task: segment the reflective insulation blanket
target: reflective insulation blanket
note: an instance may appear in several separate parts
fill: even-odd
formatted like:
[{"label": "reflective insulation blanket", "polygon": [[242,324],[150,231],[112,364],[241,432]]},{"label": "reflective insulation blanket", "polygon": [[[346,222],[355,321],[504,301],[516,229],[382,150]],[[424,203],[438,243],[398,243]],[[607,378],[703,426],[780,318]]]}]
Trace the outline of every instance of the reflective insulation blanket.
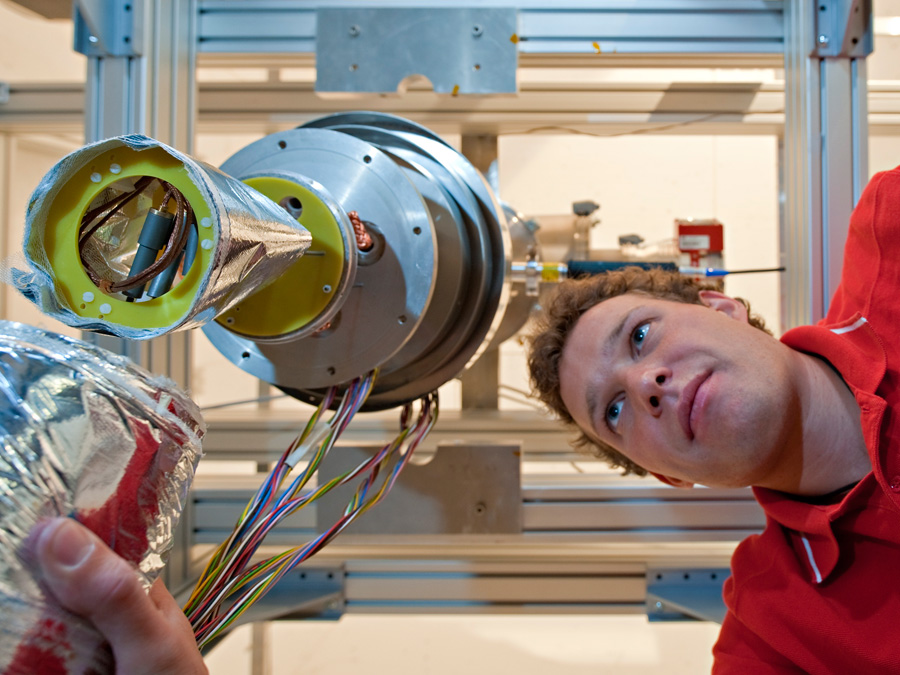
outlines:
[{"label": "reflective insulation blanket", "polygon": [[[178,330],[202,326],[278,277],[308,249],[311,243],[311,234],[281,207],[257,191],[216,168],[145,136],[133,134],[94,143],[69,154],[51,169],[32,194],[26,216],[24,251],[28,269],[18,269],[13,265],[6,276],[13,285],[45,313],[73,327],[101,331],[131,339],[147,339]],[[48,220],[53,201],[75,174],[115,149],[125,146],[139,152],[152,148],[160,148],[183,164],[188,178],[197,187],[212,215],[212,260],[205,272],[190,306],[181,316],[164,325],[140,328],[120,324],[107,318],[85,317],[76,312],[57,290],[55,273],[45,253],[44,236],[47,228],[60,226]]]},{"label": "reflective insulation blanket", "polygon": [[0,320],[0,574],[0,673],[34,675],[112,672],[111,658],[101,636],[86,622],[63,609],[45,593],[30,548],[29,533],[42,518],[65,515],[85,524],[135,567],[136,573],[148,587],[161,571],[201,453],[200,441],[205,429],[198,407],[169,380],[151,375],[123,358],[82,342],[25,325]]}]

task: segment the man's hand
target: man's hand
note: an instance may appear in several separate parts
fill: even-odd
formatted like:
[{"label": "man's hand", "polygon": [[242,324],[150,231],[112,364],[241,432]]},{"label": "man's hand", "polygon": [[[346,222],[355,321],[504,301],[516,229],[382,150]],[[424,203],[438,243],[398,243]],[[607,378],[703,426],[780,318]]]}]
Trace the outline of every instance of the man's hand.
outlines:
[{"label": "man's hand", "polygon": [[194,675],[208,673],[197,647],[189,622],[160,580],[155,583],[147,595],[131,566],[113,552],[95,535],[72,519],[58,518],[43,524],[36,536],[35,551],[45,579],[52,593],[63,606],[93,623],[111,645],[118,674],[139,675]]}]

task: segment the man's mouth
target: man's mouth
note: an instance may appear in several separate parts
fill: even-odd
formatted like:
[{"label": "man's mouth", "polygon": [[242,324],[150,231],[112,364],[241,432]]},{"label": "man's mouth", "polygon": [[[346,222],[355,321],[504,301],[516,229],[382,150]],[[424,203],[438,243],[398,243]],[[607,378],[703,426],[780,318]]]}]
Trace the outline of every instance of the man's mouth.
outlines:
[{"label": "man's mouth", "polygon": [[677,414],[679,423],[688,440],[693,440],[695,436],[694,429],[697,420],[694,417],[694,406],[697,393],[702,384],[709,378],[710,374],[708,371],[697,375],[688,382],[683,389],[677,407]]}]

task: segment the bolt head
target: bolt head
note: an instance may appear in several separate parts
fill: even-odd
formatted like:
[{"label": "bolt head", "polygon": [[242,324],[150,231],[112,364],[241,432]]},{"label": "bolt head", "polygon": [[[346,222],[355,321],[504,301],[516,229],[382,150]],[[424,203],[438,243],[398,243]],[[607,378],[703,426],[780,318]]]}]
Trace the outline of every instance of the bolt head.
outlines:
[{"label": "bolt head", "polygon": [[821,34],[818,37],[818,43],[823,45],[827,45],[829,42],[829,38],[827,35]]}]

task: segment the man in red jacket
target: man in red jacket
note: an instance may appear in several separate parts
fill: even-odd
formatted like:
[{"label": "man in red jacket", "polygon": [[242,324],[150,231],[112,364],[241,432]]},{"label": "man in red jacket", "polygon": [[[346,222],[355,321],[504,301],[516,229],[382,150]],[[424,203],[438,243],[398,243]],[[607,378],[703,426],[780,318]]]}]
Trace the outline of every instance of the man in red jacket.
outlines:
[{"label": "man in red jacket", "polygon": [[778,341],[767,334],[745,304],[670,274],[629,270],[565,285],[548,308],[545,324],[534,339],[529,363],[535,390],[552,411],[581,430],[581,443],[627,471],[651,473],[671,485],[751,486],[768,517],[765,532],[742,542],[735,553],[724,596],[729,609],[715,651],[717,673],[894,673],[900,666],[900,628],[893,615],[899,598],[893,581],[900,566],[900,424],[896,415],[900,400],[900,169],[875,175],[852,216],[842,279],[823,322],[790,330]]}]

